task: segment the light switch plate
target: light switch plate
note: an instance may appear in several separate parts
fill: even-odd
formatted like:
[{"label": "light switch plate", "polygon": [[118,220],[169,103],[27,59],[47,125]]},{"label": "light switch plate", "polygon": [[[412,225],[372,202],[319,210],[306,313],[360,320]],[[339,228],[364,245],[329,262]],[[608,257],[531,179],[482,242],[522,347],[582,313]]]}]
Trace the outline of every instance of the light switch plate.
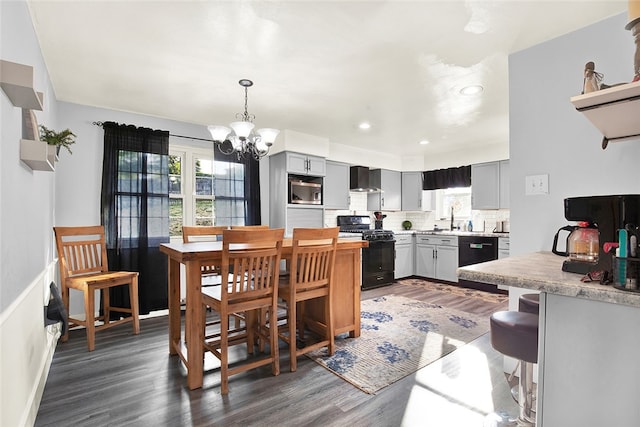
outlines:
[{"label": "light switch plate", "polygon": [[548,173],[543,175],[534,175],[525,177],[525,195],[539,195],[548,194]]}]

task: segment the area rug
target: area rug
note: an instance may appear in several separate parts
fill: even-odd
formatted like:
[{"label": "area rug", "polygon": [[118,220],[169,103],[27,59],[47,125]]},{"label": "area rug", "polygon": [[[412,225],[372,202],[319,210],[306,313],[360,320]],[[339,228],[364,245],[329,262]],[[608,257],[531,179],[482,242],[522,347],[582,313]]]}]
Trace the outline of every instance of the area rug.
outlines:
[{"label": "area rug", "polygon": [[464,287],[453,284],[433,282],[428,280],[410,278],[412,279],[401,279],[396,281],[396,283],[409,286],[417,286],[425,289],[452,294],[459,296],[470,297],[493,303],[500,303],[508,301],[508,294],[493,293]]},{"label": "area rug", "polygon": [[313,360],[366,393],[372,394],[429,364],[489,331],[489,319],[438,305],[393,295],[361,301],[361,336],[357,338],[337,338],[335,355],[328,357],[326,347],[308,354]]}]

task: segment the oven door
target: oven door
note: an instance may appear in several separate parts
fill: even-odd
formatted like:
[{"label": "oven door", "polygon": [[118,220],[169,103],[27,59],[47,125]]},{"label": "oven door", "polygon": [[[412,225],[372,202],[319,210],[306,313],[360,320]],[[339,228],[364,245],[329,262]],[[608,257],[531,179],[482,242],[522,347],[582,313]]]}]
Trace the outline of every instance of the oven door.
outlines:
[{"label": "oven door", "polygon": [[369,241],[369,247],[362,250],[362,289],[368,289],[391,284],[394,280],[395,252],[395,241]]}]

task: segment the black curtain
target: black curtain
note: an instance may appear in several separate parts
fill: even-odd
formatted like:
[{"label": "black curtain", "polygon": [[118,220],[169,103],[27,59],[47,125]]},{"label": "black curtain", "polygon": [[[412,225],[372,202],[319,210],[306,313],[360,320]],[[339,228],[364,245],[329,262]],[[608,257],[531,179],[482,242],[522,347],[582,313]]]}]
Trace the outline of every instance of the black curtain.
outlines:
[{"label": "black curtain", "polygon": [[[169,132],[118,124],[106,121],[103,125],[104,133],[104,149],[101,204],[101,220],[105,229],[109,268],[113,270],[139,271],[139,304],[140,314],[146,314],[154,310],[166,309],[168,305],[167,290],[167,256],[159,252],[159,244],[169,242],[169,225],[168,160]],[[128,290],[123,287],[109,290],[112,305],[130,306]]]},{"label": "black curtain", "polygon": [[471,186],[471,165],[454,168],[450,168],[428,171],[423,172],[423,190],[430,190],[451,188],[460,187],[467,187]]},{"label": "black curtain", "polygon": [[[214,160],[217,162],[224,162],[235,163],[244,165],[244,183],[242,187],[230,186],[223,188],[218,184],[218,180],[214,181],[214,191],[216,198],[216,212],[219,208],[218,204],[224,201],[234,200],[230,203],[242,203],[244,207],[244,225],[261,225],[261,212],[260,207],[261,203],[260,190],[260,174],[259,161],[250,156],[246,158],[239,158],[236,153],[225,155],[216,149],[214,152]],[[240,225],[238,224],[225,224],[216,222],[216,225]],[[227,209],[234,209],[230,207]]]}]

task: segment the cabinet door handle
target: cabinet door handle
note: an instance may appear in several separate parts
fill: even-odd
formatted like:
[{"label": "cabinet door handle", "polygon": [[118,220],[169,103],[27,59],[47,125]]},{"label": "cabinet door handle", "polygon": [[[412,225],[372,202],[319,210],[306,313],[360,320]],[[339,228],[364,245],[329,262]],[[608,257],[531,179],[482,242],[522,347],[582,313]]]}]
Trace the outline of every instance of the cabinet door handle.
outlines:
[{"label": "cabinet door handle", "polygon": [[382,197],[381,200],[381,205],[383,208],[385,203],[384,202],[384,197]]}]

